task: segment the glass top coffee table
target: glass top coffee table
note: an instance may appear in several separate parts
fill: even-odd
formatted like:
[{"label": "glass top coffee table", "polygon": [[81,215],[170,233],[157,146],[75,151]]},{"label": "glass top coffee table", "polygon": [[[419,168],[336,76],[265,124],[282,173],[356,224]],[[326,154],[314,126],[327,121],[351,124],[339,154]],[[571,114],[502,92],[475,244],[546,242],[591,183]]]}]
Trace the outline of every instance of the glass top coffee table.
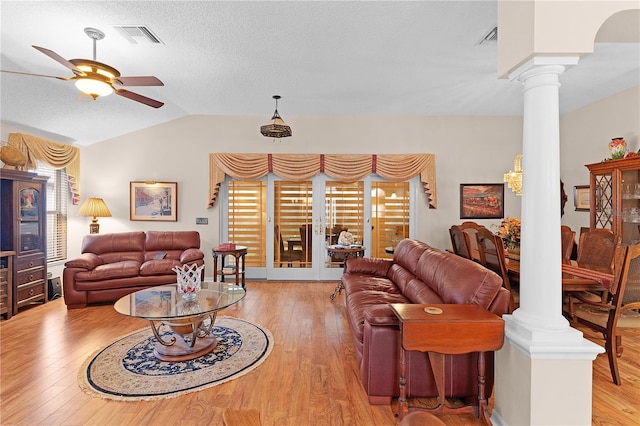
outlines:
[{"label": "glass top coffee table", "polygon": [[[162,285],[138,291],[122,297],[115,303],[114,307],[117,312],[124,315],[148,320],[154,335],[158,342],[155,347],[154,352],[155,357],[164,361],[183,361],[197,358],[211,352],[217,344],[217,340],[211,335],[218,312],[240,301],[247,294],[242,287],[232,283],[214,282],[201,282],[201,288],[194,301],[185,302],[177,290],[177,284]],[[168,327],[173,333],[168,334],[161,331],[162,326]]]}]

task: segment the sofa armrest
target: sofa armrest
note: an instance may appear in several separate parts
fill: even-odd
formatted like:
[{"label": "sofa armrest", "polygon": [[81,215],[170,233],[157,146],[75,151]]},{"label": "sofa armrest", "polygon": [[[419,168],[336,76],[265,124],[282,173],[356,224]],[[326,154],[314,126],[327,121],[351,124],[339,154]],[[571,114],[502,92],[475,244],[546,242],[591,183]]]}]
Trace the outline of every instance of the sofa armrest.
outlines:
[{"label": "sofa armrest", "polygon": [[190,249],[186,249],[181,255],[180,257],[180,261],[183,265],[184,264],[204,259],[204,254],[200,249],[192,248],[188,248]]},{"label": "sofa armrest", "polygon": [[79,268],[88,270],[92,270],[96,267],[105,263],[102,258],[93,253],[83,253],[78,257],[74,259],[70,260],[65,263],[65,267],[70,268]]},{"label": "sofa armrest", "polygon": [[378,305],[372,306],[366,309],[364,313],[364,318],[365,322],[373,326],[399,326],[399,320],[390,307],[389,304],[380,304]]},{"label": "sofa armrest", "polygon": [[390,267],[393,263],[393,261],[389,259],[357,257],[359,258],[349,258],[345,263],[344,273],[357,273],[368,274],[381,277],[386,277]]}]

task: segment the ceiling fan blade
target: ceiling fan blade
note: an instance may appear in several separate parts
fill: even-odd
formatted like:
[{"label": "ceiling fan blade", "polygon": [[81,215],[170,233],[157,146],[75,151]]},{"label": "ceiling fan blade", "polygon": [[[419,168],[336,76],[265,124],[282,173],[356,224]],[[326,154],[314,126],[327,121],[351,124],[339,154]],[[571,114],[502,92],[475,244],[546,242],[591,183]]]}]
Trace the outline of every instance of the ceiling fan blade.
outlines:
[{"label": "ceiling fan blade", "polygon": [[35,49],[48,56],[63,65],[71,70],[76,74],[84,75],[84,73],[72,63],[53,51],[39,46],[32,45]]},{"label": "ceiling fan blade", "polygon": [[159,108],[164,105],[164,103],[144,96],[124,89],[116,89],[115,92],[116,94],[155,108]]},{"label": "ceiling fan blade", "polygon": [[66,81],[71,80],[77,78],[75,77],[70,77],[68,78],[56,76],[47,75],[31,73],[15,71],[5,70],[0,70],[0,72],[15,74],[31,76],[44,77],[49,78],[53,78]]},{"label": "ceiling fan blade", "polygon": [[122,77],[122,76],[116,78],[114,82],[121,85],[126,86],[164,86],[163,82],[157,78],[153,76],[140,76]]}]

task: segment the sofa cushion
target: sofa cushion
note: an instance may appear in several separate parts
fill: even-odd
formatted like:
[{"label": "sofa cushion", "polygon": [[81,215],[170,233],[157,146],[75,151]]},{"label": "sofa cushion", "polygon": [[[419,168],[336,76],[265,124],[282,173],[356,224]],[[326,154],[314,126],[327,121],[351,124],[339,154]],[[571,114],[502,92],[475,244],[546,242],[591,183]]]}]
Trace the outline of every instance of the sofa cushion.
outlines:
[{"label": "sofa cushion", "polygon": [[200,249],[196,248],[189,248],[183,252],[179,259],[181,263],[186,264],[192,262],[193,262],[204,259],[204,254]]},{"label": "sofa cushion", "polygon": [[373,276],[362,273],[351,273],[343,275],[342,281],[346,296],[354,292],[375,290],[390,293],[400,294],[399,290],[393,282],[387,278]]},{"label": "sofa cushion", "polygon": [[148,260],[142,263],[140,267],[140,275],[143,276],[160,275],[164,275],[175,274],[173,268],[177,266],[181,267],[182,265],[179,260],[173,259],[162,259],[160,260]]},{"label": "sofa cushion", "polygon": [[75,281],[95,281],[118,278],[134,277],[138,276],[141,264],[136,261],[127,260],[119,262],[104,264],[98,266],[92,270],[78,272],[75,276]]},{"label": "sofa cushion", "polygon": [[420,241],[409,239],[404,239],[399,242],[394,251],[394,257],[393,259],[394,263],[401,266],[414,275],[421,256],[426,249],[430,248],[428,245]]},{"label": "sofa cushion", "polygon": [[124,233],[100,234],[93,234],[85,236],[82,243],[81,253],[93,253],[99,255],[107,253],[122,252],[143,252],[144,248],[145,236],[145,232],[128,232]]},{"label": "sofa cushion", "polygon": [[382,291],[370,290],[355,292],[348,296],[347,301],[347,307],[352,330],[356,339],[362,342],[363,336],[363,332],[365,317],[365,312],[371,307],[382,304],[387,305],[391,303],[407,303],[410,301],[401,294],[393,294]]},{"label": "sofa cushion", "polygon": [[200,237],[199,232],[195,231],[147,231],[144,246],[144,251],[165,251],[176,250],[183,251],[190,248],[200,248]]},{"label": "sofa cushion", "polygon": [[431,303],[436,304],[440,304],[445,303],[442,297],[438,294],[429,286],[417,278],[415,278],[406,284],[404,294],[412,303],[423,304],[427,304]]},{"label": "sofa cushion", "polygon": [[495,298],[502,285],[502,278],[492,271],[475,262],[450,253],[431,248],[427,248],[421,256],[416,275],[443,299],[442,303],[451,304],[475,304],[487,309]]}]

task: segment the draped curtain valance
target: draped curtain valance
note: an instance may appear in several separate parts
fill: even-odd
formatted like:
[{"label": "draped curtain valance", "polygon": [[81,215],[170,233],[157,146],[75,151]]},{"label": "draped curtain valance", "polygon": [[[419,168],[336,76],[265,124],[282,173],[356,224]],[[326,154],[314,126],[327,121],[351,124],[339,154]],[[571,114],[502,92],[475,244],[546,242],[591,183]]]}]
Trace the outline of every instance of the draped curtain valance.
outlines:
[{"label": "draped curtain valance", "polygon": [[79,203],[80,152],[78,148],[65,144],[50,141],[30,135],[19,133],[10,133],[7,144],[19,150],[26,156],[27,160],[26,169],[31,170],[37,169],[37,162],[41,161],[56,169],[66,168],[66,172],[69,180],[69,185],[72,196],[72,203],[75,205]]},{"label": "draped curtain valance", "polygon": [[358,181],[372,173],[393,181],[405,181],[419,175],[425,192],[429,197],[429,208],[437,208],[437,200],[435,165],[435,154],[385,155],[340,155],[318,154],[219,154],[211,153],[209,156],[210,174],[208,207],[212,207],[217,197],[220,185],[228,175],[236,179],[247,180],[256,180],[271,172],[284,179],[294,181],[307,180],[319,173],[324,173],[332,178],[347,182]]}]

